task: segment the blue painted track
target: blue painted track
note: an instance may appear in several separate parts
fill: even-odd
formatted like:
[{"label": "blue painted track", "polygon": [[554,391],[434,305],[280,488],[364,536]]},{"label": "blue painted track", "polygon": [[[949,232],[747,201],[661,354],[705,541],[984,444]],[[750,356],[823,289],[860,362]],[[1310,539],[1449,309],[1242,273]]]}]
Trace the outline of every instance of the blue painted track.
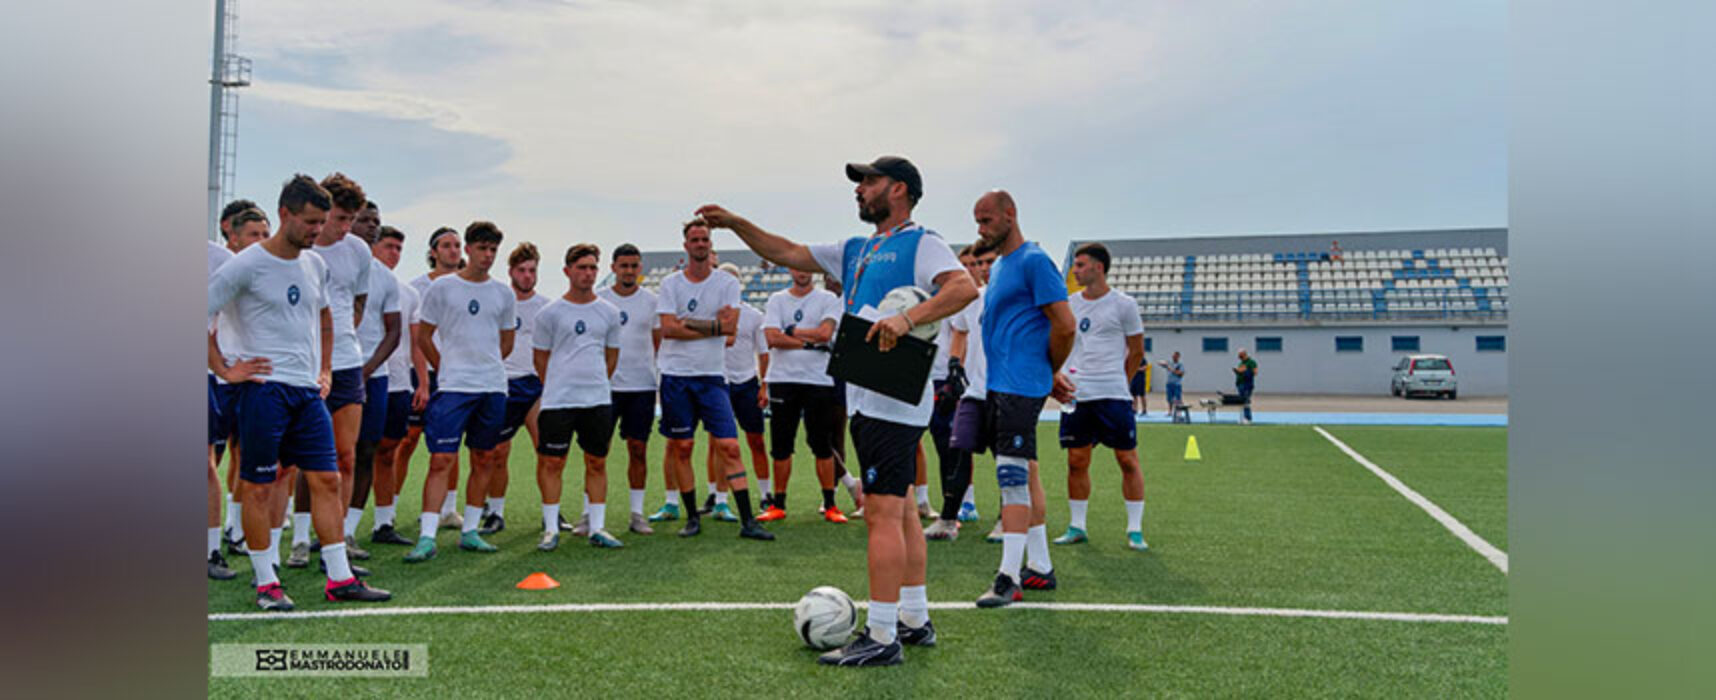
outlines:
[{"label": "blue painted track", "polygon": [[[1374,425],[1421,426],[1508,427],[1508,414],[1405,413],[1275,412],[1253,410],[1253,423],[1261,425]],[[1227,407],[1216,414],[1216,424],[1237,424],[1240,414],[1236,407]],[[1169,424],[1166,412],[1155,411],[1140,419],[1141,424]],[[1207,411],[1192,408],[1191,413],[1192,425],[1210,425]],[[1059,423],[1060,411],[1046,410],[1041,413],[1041,422]]]}]

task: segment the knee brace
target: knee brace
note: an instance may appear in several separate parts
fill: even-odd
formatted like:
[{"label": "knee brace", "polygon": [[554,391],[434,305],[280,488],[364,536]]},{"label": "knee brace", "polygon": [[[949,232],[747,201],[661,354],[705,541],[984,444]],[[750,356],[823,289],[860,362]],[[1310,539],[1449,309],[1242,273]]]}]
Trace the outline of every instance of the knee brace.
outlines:
[{"label": "knee brace", "polygon": [[1019,505],[1029,506],[1031,502],[1029,487],[1029,478],[1028,461],[1022,458],[1002,456],[997,458],[997,477],[1000,488],[1002,506]]}]

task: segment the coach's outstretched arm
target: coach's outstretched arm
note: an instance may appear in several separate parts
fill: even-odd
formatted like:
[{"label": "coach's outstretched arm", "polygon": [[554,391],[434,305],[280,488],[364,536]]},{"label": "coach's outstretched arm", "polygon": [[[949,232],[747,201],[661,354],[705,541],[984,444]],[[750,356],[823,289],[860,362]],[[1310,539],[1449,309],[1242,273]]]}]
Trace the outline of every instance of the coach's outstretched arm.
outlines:
[{"label": "coach's outstretched arm", "polygon": [[744,218],[717,205],[709,204],[696,209],[696,214],[707,222],[710,228],[728,229],[737,234],[746,245],[761,257],[773,263],[806,272],[824,272],[806,246],[766,231]]}]

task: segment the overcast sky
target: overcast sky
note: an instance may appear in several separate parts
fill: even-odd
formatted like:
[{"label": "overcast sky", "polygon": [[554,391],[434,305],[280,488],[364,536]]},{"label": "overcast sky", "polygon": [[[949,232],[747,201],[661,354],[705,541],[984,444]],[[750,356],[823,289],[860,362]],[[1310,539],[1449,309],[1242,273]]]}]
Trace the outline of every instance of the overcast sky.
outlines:
[{"label": "overcast sky", "polygon": [[[576,241],[677,250],[680,223],[701,203],[719,202],[775,232],[813,243],[865,232],[841,165],[887,153],[909,156],[924,174],[926,195],[913,218],[956,242],[974,237],[970,205],[986,188],[1008,188],[1018,200],[1021,228],[1059,259],[1068,240],[1506,225],[1507,179],[1504,105],[1506,4],[1496,2],[1186,2],[601,2],[402,0],[257,2],[242,2],[238,51],[254,60],[254,85],[242,91],[237,192],[271,207],[281,182],[294,172],[344,171],[359,181],[409,239],[403,279],[423,272],[422,243],[433,227],[493,219],[512,241],[532,240],[552,259]],[[736,237],[720,232],[717,247],[739,247]],[[546,290],[565,285],[545,274]]]}]

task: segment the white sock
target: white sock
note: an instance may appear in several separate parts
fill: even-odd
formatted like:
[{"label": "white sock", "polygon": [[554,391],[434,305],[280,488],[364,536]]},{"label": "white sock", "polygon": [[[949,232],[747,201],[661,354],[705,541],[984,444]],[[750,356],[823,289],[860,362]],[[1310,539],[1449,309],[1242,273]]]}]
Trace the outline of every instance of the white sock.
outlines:
[{"label": "white sock", "polygon": [[1088,507],[1088,500],[1073,500],[1069,499],[1070,527],[1077,528],[1081,530],[1086,530],[1086,518]]},{"label": "white sock", "polygon": [[544,503],[541,507],[545,532],[558,532],[558,522],[560,507],[558,503],[550,504]]},{"label": "white sock", "polygon": [[859,488],[861,482],[849,472],[843,476],[841,480],[843,485],[850,489],[854,489]]},{"label": "white sock", "polygon": [[916,493],[916,501],[919,506],[927,506],[929,503],[929,499],[927,485],[918,485],[913,488]]},{"label": "white sock", "polygon": [[492,497],[487,500],[487,512],[499,515],[504,516],[505,496],[501,497]]},{"label": "white sock", "polygon": [[968,485],[962,500],[962,504],[970,504],[975,506],[975,489],[974,485]]},{"label": "white sock", "polygon": [[1020,567],[1023,562],[1025,552],[1027,535],[1023,533],[1004,532],[1003,537],[1002,559],[999,571],[1013,578],[1016,583],[1020,577]]},{"label": "white sock", "polygon": [[292,527],[294,534],[292,542],[294,547],[301,543],[306,545],[309,543],[311,534],[311,514],[307,513],[292,513]]},{"label": "white sock", "polygon": [[258,588],[278,582],[273,565],[273,558],[269,551],[247,550],[256,579]]},{"label": "white sock", "polygon": [[605,529],[605,503],[591,503],[588,512],[589,522],[589,527],[591,532]]},{"label": "white sock", "polygon": [[420,538],[426,537],[433,538],[438,530],[440,519],[440,513],[429,512],[420,514]]},{"label": "white sock", "polygon": [[920,584],[913,586],[902,586],[900,590],[900,620],[911,628],[920,628],[929,621],[929,614],[927,596],[927,585]]},{"label": "white sock", "polygon": [[236,532],[242,530],[242,503],[230,502],[230,496],[228,496],[228,502],[226,506],[226,518],[224,524],[225,529],[232,530]]},{"label": "white sock", "polygon": [[644,511],[644,507],[646,492],[644,489],[630,489],[630,509],[632,513],[642,515]]},{"label": "white sock", "polygon": [[349,538],[353,537],[364,513],[364,509],[360,508],[352,508],[348,507],[344,522],[344,535]]},{"label": "white sock", "polygon": [[722,491],[715,491],[715,503],[718,505],[726,505],[728,502],[728,492]]},{"label": "white sock", "polygon": [[280,548],[280,544],[283,537],[283,528],[274,528],[270,530],[270,538],[269,551],[276,563],[278,560],[278,553]]},{"label": "white sock", "polygon": [[1127,532],[1141,532],[1141,520],[1143,515],[1145,503],[1143,500],[1133,501],[1125,501],[1125,506],[1127,517]]},{"label": "white sock", "polygon": [[295,496],[289,496],[288,499],[285,510],[288,516],[294,513],[295,509]]},{"label": "white sock", "polygon": [[871,600],[869,604],[867,624],[870,635],[873,640],[882,644],[889,644],[895,641],[897,629],[899,602],[887,603]]},{"label": "white sock", "polygon": [[581,495],[582,503],[580,514],[580,518],[587,518],[591,504],[587,493]]},{"label": "white sock", "polygon": [[375,507],[375,516],[372,525],[372,531],[376,530],[385,525],[393,525],[396,517],[396,505],[381,506],[379,505]]},{"label": "white sock", "polygon": [[328,579],[333,582],[343,582],[354,578],[346,554],[346,544],[342,543],[324,545],[321,552],[322,561],[326,564]]},{"label": "white sock", "polygon": [[444,516],[455,513],[458,502],[458,493],[457,489],[449,489],[446,494],[441,509],[440,514]]},{"label": "white sock", "polygon": [[1027,546],[1029,563],[1039,572],[1046,574],[1052,572],[1053,568],[1049,553],[1046,525],[1036,525],[1030,527],[1027,532]]},{"label": "white sock", "polygon": [[768,478],[759,478],[758,480],[760,489],[759,494],[768,495],[773,493],[772,484],[772,479]]},{"label": "white sock", "polygon": [[476,506],[466,505],[464,515],[464,521],[461,527],[461,534],[465,533],[474,532],[479,526],[483,510],[482,506]]},{"label": "white sock", "polygon": [[220,547],[220,526],[207,528],[207,544],[208,548],[205,554],[219,551]]}]

